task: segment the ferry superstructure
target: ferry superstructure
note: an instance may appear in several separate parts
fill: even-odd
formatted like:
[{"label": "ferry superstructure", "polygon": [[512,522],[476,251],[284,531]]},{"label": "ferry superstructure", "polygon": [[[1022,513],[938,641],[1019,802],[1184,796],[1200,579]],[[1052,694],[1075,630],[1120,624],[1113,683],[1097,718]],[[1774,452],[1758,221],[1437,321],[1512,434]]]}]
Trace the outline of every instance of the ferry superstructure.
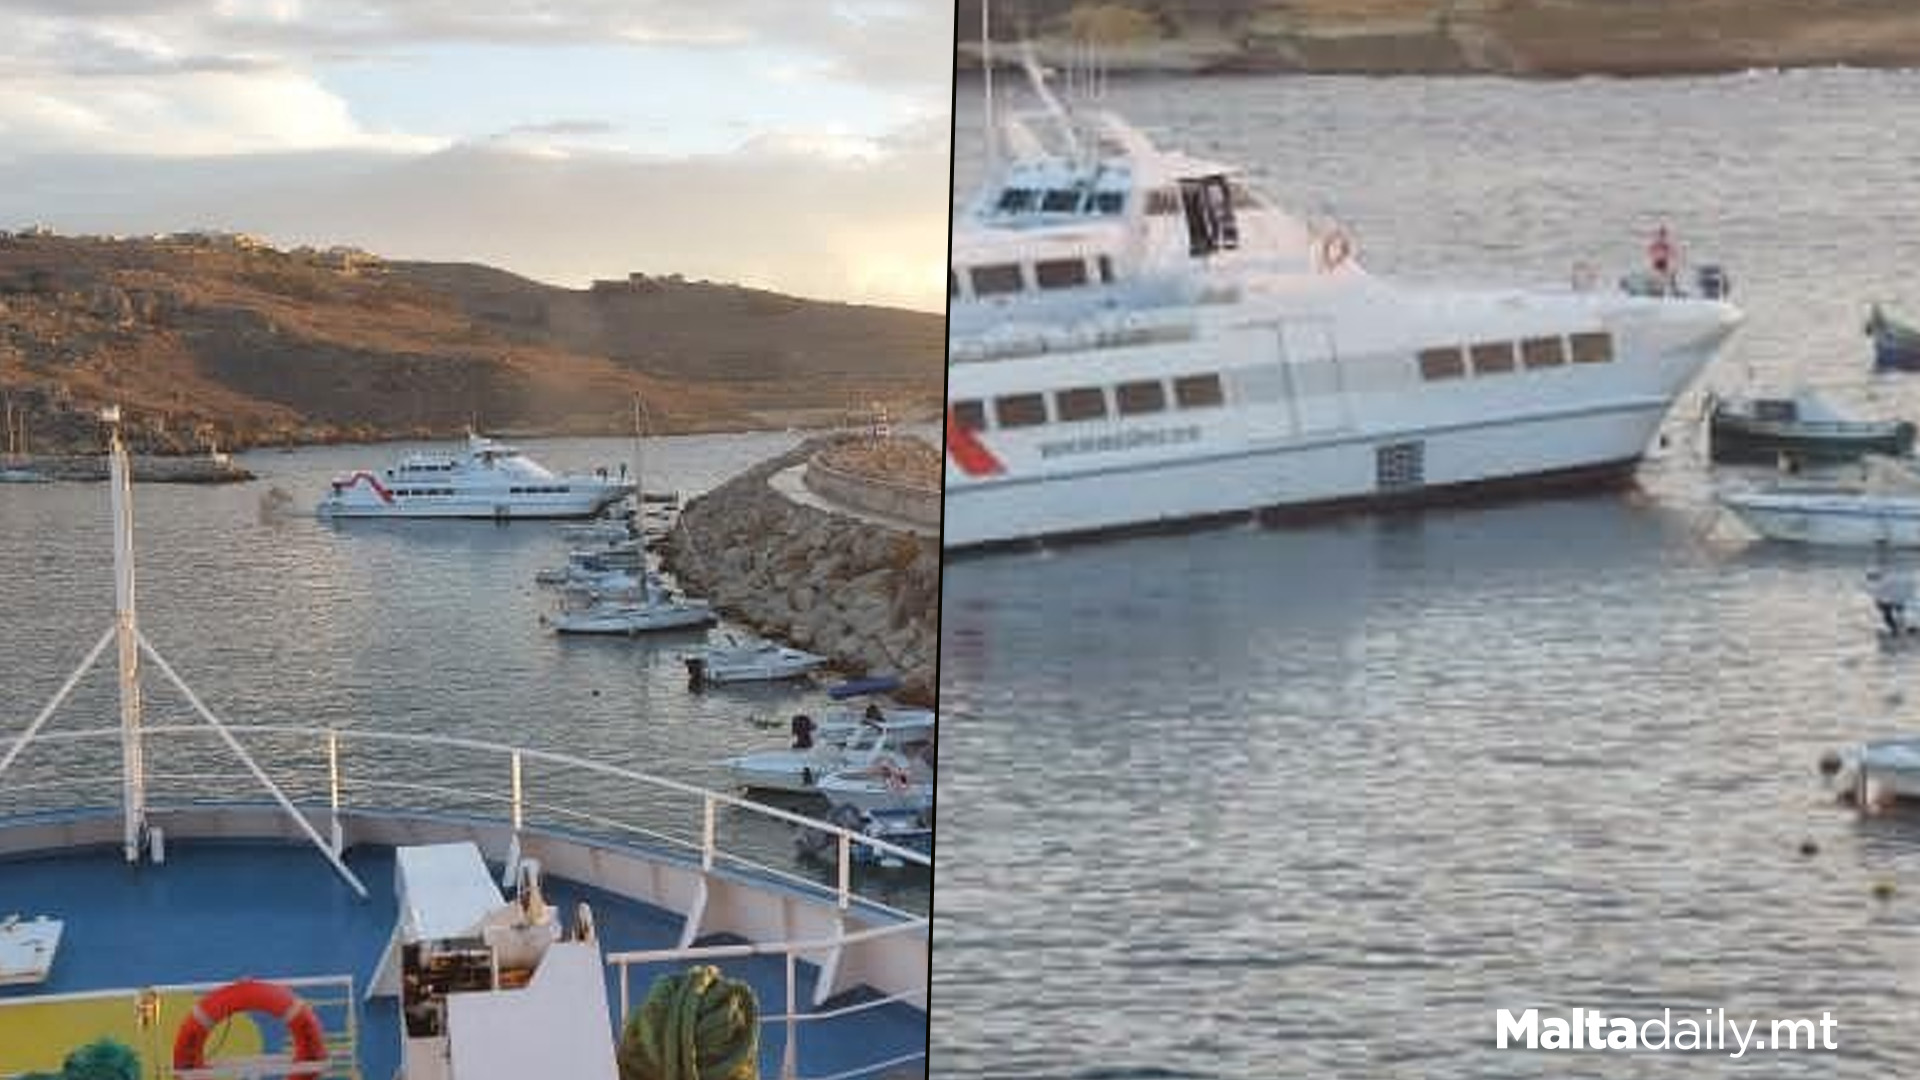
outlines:
[{"label": "ferry superstructure", "polygon": [[[278,1076],[423,1080],[618,1079],[615,1045],[659,978],[682,977],[673,1001],[696,1005],[707,965],[749,987],[759,1006],[724,1023],[703,1015],[698,1051],[753,1056],[770,1079],[925,1075],[928,919],[875,898],[866,863],[881,859],[923,874],[930,860],[912,849],[731,795],[547,749],[522,748],[367,723],[346,731],[226,720],[170,664],[136,614],[130,474],[117,428],[112,435],[115,606],[109,625],[43,709],[0,737],[0,871],[8,903],[0,923],[0,1076],[58,1071],[67,1055],[108,1038],[138,1057],[137,1075],[184,1080]],[[118,656],[119,722],[64,724],[75,689],[108,653]],[[183,699],[196,720],[150,725],[142,704],[149,689]],[[793,848],[802,838],[817,851],[824,835],[828,872],[816,873]],[[658,1045],[678,1054],[692,1033],[676,1027]]]},{"label": "ferry superstructure", "polygon": [[593,474],[557,475],[509,444],[470,433],[463,453],[413,452],[378,474],[364,469],[335,477],[316,510],[323,517],[450,518],[589,518],[636,491],[635,482],[602,471]]},{"label": "ferry superstructure", "polygon": [[949,549],[998,545],[1269,510],[1292,511],[1450,498],[1475,491],[1588,484],[1630,476],[1675,398],[1725,347],[1742,317],[1726,299],[1686,297],[1670,285],[1640,296],[1579,282],[1560,289],[1473,290],[1418,287],[1372,276],[1359,265],[1351,236],[1336,227],[1308,227],[1258,192],[1241,169],[1162,150],[1115,114],[1063,106],[1029,64],[1043,110],[1005,119],[982,192],[956,221],[949,284],[951,315],[944,544]]}]

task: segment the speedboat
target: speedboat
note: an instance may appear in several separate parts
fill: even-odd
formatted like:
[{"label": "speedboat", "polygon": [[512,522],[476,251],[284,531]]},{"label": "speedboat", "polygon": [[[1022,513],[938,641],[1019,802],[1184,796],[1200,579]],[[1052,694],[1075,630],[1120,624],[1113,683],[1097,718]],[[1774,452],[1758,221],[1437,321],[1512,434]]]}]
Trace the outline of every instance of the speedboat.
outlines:
[{"label": "speedboat", "polygon": [[1784,480],[1749,489],[1721,491],[1717,496],[1718,502],[1765,539],[1817,545],[1920,548],[1920,476],[1912,465],[1893,459],[1869,456],[1862,461],[1862,477],[1858,482],[1844,479]]},{"label": "speedboat", "polygon": [[[930,801],[923,805],[864,811],[848,806],[834,807],[826,819],[841,828],[867,836],[884,839],[890,844],[931,856],[933,840],[933,809]],[[804,829],[795,840],[801,853],[810,858],[825,860],[834,857],[839,840],[836,834],[825,830]],[[861,846],[853,857],[857,864],[898,870],[913,865],[889,853]]]},{"label": "speedboat", "polygon": [[557,612],[546,621],[561,634],[637,635],[644,633],[707,627],[718,620],[707,600],[684,598],[665,587],[654,574],[647,572],[636,578],[638,588],[607,594],[569,589]]},{"label": "speedboat", "polygon": [[[862,848],[909,866],[927,866],[924,853],[802,815],[567,753],[359,723],[343,729],[229,722],[176,671],[136,612],[130,491],[124,448],[115,430],[111,460],[117,603],[104,633],[33,722],[0,738],[0,870],[10,917],[0,919],[0,1076],[62,1072],[64,1061],[113,1062],[113,1069],[68,1067],[66,1075],[618,1079],[620,1031],[629,1024],[664,1046],[670,1039],[642,1003],[653,986],[680,1007],[735,1018],[702,1031],[776,1076],[889,1075],[925,1067],[929,921],[862,887]],[[768,866],[765,839],[805,829],[831,834],[830,867]],[[71,692],[105,656],[119,657],[120,708],[105,719],[61,727],[74,707],[97,710],[98,696]],[[158,726],[143,717],[142,677],[165,680],[191,710]]]},{"label": "speedboat", "polygon": [[1865,421],[1848,419],[1810,390],[1803,390],[1789,397],[1711,398],[1709,406],[1710,458],[1717,463],[1774,465],[1784,461],[1809,466],[1851,463],[1869,454],[1907,457],[1913,450],[1916,426],[1908,421]]},{"label": "speedboat", "polygon": [[803,677],[829,661],[826,657],[763,639],[749,638],[728,634],[698,652],[689,653],[683,658],[693,687],[752,681],[775,681]]},{"label": "speedboat", "polygon": [[933,796],[934,779],[932,768],[923,759],[913,758],[903,763],[892,758],[884,758],[869,765],[840,771],[821,779],[815,789],[835,807],[848,806],[863,812],[915,808],[927,805]]},{"label": "speedboat", "polygon": [[829,776],[850,769],[867,768],[888,760],[904,768],[910,760],[924,753],[935,737],[938,725],[932,712],[906,709],[897,716],[861,722],[843,735],[824,726],[815,727],[815,743],[812,747],[762,751],[729,759],[723,763],[736,783],[745,788],[803,794],[816,793],[819,783]]},{"label": "speedboat", "polygon": [[37,484],[52,483],[51,478],[30,469],[6,467],[0,469],[0,483],[11,484]]},{"label": "speedboat", "polygon": [[463,453],[412,453],[378,474],[363,470],[336,476],[316,510],[322,517],[451,518],[591,518],[633,493],[635,485],[623,477],[610,476],[604,468],[592,474],[556,475],[512,446],[470,433]]},{"label": "speedboat", "polygon": [[1642,295],[1600,285],[1593,272],[1574,271],[1566,285],[1535,288],[1434,288],[1380,278],[1364,269],[1354,236],[1334,223],[1296,219],[1258,189],[1245,169],[1162,148],[1115,113],[1060,101],[1029,54],[1027,69],[1039,110],[989,120],[988,170],[981,191],[956,214],[951,253],[944,547],[977,548],[1252,515],[1443,501],[1469,496],[1586,487],[1630,478],[1677,396],[1726,348],[1743,315],[1718,289]]}]

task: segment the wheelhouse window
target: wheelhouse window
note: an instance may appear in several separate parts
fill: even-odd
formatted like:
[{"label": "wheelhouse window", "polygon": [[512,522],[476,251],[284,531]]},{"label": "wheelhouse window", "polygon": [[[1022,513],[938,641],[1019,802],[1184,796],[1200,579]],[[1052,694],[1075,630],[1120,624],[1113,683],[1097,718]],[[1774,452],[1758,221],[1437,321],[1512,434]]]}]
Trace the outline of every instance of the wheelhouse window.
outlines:
[{"label": "wheelhouse window", "polygon": [[1148,414],[1164,411],[1166,407],[1166,398],[1164,384],[1158,381],[1140,381],[1120,384],[1116,389],[1116,403],[1118,413],[1123,416]]},{"label": "wheelhouse window", "polygon": [[952,421],[962,430],[973,431],[984,431],[987,426],[985,406],[981,400],[958,400],[951,404]]},{"label": "wheelhouse window", "polygon": [[1209,373],[1176,378],[1173,383],[1175,401],[1180,409],[1194,409],[1218,407],[1224,404],[1224,396],[1219,374]]},{"label": "wheelhouse window", "polygon": [[1048,419],[1044,397],[1039,394],[1021,394],[995,398],[994,409],[997,426],[1001,428],[1017,428],[1044,425]]},{"label": "wheelhouse window", "polygon": [[1512,372],[1516,366],[1514,345],[1510,342],[1490,342],[1475,344],[1469,349],[1474,373],[1479,375]]},{"label": "wheelhouse window", "polygon": [[1608,363],[1614,359],[1613,339],[1609,333],[1599,332],[1572,334],[1570,341],[1572,359],[1575,364]]},{"label": "wheelhouse window", "polygon": [[1020,266],[1016,264],[997,264],[975,267],[970,270],[970,279],[975,296],[1003,295],[1022,291],[1024,284]]},{"label": "wheelhouse window", "polygon": [[1117,191],[1102,191],[1095,194],[1092,201],[1092,210],[1094,214],[1104,216],[1116,216],[1123,213],[1125,205],[1125,193]]},{"label": "wheelhouse window", "polygon": [[1566,362],[1564,343],[1560,337],[1551,337],[1529,338],[1521,343],[1521,354],[1524,365],[1530,369],[1560,366]]},{"label": "wheelhouse window", "polygon": [[1431,381],[1459,378],[1465,374],[1465,363],[1462,351],[1459,347],[1440,347],[1423,350],[1417,355],[1422,378]]},{"label": "wheelhouse window", "polygon": [[1055,392],[1055,414],[1061,422],[1070,422],[1102,419],[1107,416],[1107,404],[1104,389],[1097,387],[1080,387]]},{"label": "wheelhouse window", "polygon": [[1034,265],[1035,280],[1038,287],[1044,290],[1079,287],[1087,284],[1088,278],[1085,261],[1077,258],[1042,261]]},{"label": "wheelhouse window", "polygon": [[1081,194],[1078,190],[1062,189],[1046,191],[1041,208],[1044,213],[1070,213],[1078,210],[1081,202]]}]

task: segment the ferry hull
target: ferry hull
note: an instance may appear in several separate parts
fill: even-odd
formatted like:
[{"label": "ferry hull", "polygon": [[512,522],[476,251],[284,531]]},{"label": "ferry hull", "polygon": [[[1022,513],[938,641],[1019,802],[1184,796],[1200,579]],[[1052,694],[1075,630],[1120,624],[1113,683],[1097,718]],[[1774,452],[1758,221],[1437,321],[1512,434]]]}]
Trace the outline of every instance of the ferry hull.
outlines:
[{"label": "ferry hull", "polygon": [[[947,486],[945,548],[983,550],[1045,540],[1067,540],[1244,518],[1256,514],[1286,519],[1356,511],[1518,497],[1621,483],[1629,478],[1668,409],[1665,397],[1588,410],[1583,415],[1522,417],[1451,430],[1375,432],[1151,462],[1062,476]],[[1381,446],[1421,443],[1424,468],[1421,483],[1382,487],[1377,468]]]},{"label": "ferry hull", "polygon": [[482,497],[397,500],[393,503],[330,498],[321,501],[316,511],[319,516],[333,518],[422,518],[502,520],[511,519],[577,519],[594,517],[626,496],[628,490],[616,487],[590,495],[536,502],[521,496],[504,496],[498,501]]}]

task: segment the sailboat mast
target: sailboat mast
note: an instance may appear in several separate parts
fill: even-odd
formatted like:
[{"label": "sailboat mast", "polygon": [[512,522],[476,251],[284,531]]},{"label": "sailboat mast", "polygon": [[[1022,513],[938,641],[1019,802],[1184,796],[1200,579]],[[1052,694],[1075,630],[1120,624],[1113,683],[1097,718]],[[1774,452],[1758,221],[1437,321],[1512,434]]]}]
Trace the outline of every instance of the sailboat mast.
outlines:
[{"label": "sailboat mast", "polygon": [[644,407],[641,396],[637,392],[633,399],[634,435],[632,472],[635,489],[635,505],[641,515],[640,519],[644,525],[645,503],[645,491],[643,481],[643,470],[644,460],[642,416]]},{"label": "sailboat mast", "polygon": [[143,745],[143,711],[140,684],[139,642],[135,589],[130,463],[120,429],[120,410],[114,406],[102,413],[110,432],[109,463],[114,536],[114,562],[116,601],[115,635],[118,652],[123,764],[124,857],[130,864],[138,861],[144,841],[146,829],[146,800]]}]

